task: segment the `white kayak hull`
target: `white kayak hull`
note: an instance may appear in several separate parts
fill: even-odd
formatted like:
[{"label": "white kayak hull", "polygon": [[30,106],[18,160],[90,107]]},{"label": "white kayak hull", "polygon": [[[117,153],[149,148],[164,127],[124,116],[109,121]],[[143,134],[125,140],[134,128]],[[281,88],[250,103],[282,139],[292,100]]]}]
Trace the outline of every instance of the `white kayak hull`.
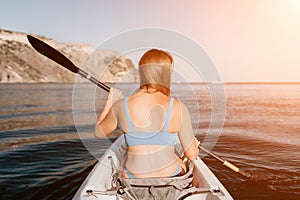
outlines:
[{"label": "white kayak hull", "polygon": [[[96,197],[86,192],[87,190],[98,191],[108,191],[111,187],[111,176],[112,172],[111,163],[108,158],[110,155],[113,159],[117,167],[121,165],[120,161],[126,152],[126,144],[123,136],[120,136],[111,146],[105,153],[98,162],[77,191],[73,198],[75,200],[91,200],[95,199],[100,200],[115,200],[117,199],[116,195],[111,195],[95,193]],[[215,199],[226,200],[231,200],[233,199],[229,193],[226,189],[220,182],[203,161],[198,157],[194,162],[193,179],[193,183],[196,187],[203,188],[205,191],[198,194],[194,194],[185,198],[187,200]],[[209,189],[206,193],[205,189]],[[213,198],[210,197],[213,195]]]}]

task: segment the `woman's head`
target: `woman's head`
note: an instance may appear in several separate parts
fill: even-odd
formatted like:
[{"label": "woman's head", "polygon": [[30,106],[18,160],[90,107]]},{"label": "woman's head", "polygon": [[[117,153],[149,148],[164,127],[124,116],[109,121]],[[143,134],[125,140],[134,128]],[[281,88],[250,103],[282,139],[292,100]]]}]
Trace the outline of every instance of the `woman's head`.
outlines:
[{"label": "woman's head", "polygon": [[163,93],[168,96],[170,95],[170,89],[171,75],[173,68],[173,61],[172,56],[168,53],[164,51],[155,49],[150,49],[152,50],[147,51],[141,58],[139,62],[140,87],[140,89],[142,89],[148,91],[146,92],[153,91],[159,91]]}]

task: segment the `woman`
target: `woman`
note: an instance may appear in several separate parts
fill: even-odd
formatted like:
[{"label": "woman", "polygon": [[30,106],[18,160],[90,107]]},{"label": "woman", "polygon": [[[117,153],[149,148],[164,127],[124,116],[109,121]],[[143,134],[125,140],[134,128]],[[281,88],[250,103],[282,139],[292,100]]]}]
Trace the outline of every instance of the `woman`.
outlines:
[{"label": "woman", "polygon": [[[192,161],[196,159],[199,153],[197,141],[194,136],[189,113],[185,105],[177,99],[170,97],[170,89],[171,75],[173,68],[173,59],[167,52],[155,49],[151,49],[144,54],[139,62],[140,86],[139,90],[131,96],[121,100],[121,94],[114,89],[111,89],[107,101],[95,127],[95,136],[102,138],[107,136],[116,129],[117,125],[124,133],[128,148],[127,158],[123,172],[123,177],[128,178],[170,177],[184,174],[186,171],[186,167],[181,159],[175,153],[174,145],[175,143],[175,136],[178,135],[186,157]],[[113,99],[117,101],[112,105]]]}]

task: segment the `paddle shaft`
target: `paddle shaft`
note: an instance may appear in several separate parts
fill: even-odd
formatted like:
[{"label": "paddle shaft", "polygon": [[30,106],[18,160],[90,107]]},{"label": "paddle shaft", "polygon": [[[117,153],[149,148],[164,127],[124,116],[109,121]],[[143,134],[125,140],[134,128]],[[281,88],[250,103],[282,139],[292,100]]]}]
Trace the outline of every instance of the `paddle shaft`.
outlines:
[{"label": "paddle shaft", "polygon": [[221,162],[222,162],[222,164],[226,166],[232,170],[236,172],[241,174],[246,177],[250,177],[251,175],[248,173],[243,171],[231,163],[221,158],[213,153],[209,151],[203,147],[199,145],[198,147],[205,152],[217,160]]},{"label": "paddle shaft", "polygon": [[95,78],[93,77],[83,70],[74,65],[74,63],[60,52],[51,46],[44,42],[30,35],[27,35],[28,40],[34,49],[41,54],[50,59],[74,73],[78,74],[84,78],[88,79],[90,81],[98,86],[108,92],[110,91],[110,87],[99,81]]},{"label": "paddle shaft", "polygon": [[84,78],[85,78],[95,84],[99,87],[103,89],[108,92],[110,91],[110,87],[94,78],[94,77],[91,76],[86,72],[80,69],[79,68],[78,74]]}]

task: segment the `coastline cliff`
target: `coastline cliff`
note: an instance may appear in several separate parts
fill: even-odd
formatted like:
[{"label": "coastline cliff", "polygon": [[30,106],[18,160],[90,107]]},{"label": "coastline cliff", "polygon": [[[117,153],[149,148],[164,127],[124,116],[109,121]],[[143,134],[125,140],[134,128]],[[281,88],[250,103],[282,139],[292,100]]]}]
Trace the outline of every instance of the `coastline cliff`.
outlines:
[{"label": "coastline cliff", "polygon": [[[62,82],[74,82],[76,75],[70,72],[49,59],[40,54],[33,49],[27,40],[27,34],[0,29],[0,83],[19,83]],[[117,82],[121,81],[126,82],[134,82],[138,81],[138,73],[131,60],[117,52],[108,50],[104,50],[94,49],[92,45],[86,44],[73,44],[59,43],[51,39],[41,36],[35,36],[49,44],[62,53],[68,58],[77,66],[86,71],[99,80],[105,82]]]}]

